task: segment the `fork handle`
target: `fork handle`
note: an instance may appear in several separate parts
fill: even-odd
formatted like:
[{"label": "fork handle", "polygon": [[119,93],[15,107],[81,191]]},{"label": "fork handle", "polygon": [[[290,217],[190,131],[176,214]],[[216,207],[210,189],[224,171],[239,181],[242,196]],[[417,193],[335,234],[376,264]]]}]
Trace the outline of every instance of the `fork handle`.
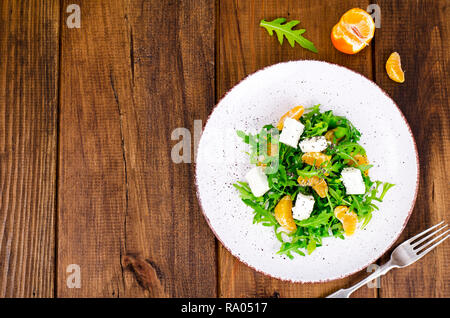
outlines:
[{"label": "fork handle", "polygon": [[330,295],[326,297],[329,298],[349,298],[352,293],[364,285],[380,276],[381,276],[385,274],[390,270],[396,266],[392,265],[392,263],[390,259],[388,262],[382,265],[374,272],[366,278],[361,281],[353,286],[346,289],[341,289]]}]

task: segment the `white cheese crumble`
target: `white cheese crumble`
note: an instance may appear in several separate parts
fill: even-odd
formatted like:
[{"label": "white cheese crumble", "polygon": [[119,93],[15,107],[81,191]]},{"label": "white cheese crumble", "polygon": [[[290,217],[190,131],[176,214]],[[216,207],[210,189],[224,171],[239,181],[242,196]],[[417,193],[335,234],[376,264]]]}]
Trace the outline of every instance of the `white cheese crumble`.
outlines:
[{"label": "white cheese crumble", "polygon": [[311,152],[319,152],[323,151],[328,147],[328,143],[325,137],[323,136],[315,136],[317,137],[313,137],[302,140],[299,144],[300,148],[304,153]]},{"label": "white cheese crumble", "polygon": [[286,118],[284,122],[284,127],[280,135],[279,141],[294,148],[298,148],[297,147],[300,137],[304,130],[304,125],[298,121],[294,119],[290,118]]},{"label": "white cheese crumble", "polygon": [[292,210],[293,214],[293,217],[298,220],[303,220],[309,218],[311,213],[313,210],[315,201],[313,196],[311,195],[303,195],[302,193],[298,193],[297,196],[295,205]]},{"label": "white cheese crumble", "polygon": [[352,167],[347,167],[342,170],[341,174],[343,183],[346,189],[346,193],[349,194],[364,194],[365,192],[365,185],[362,177],[361,172],[359,169]]},{"label": "white cheese crumble", "polygon": [[248,171],[245,177],[253,194],[257,197],[259,197],[265,194],[269,189],[268,179],[266,175],[260,166],[257,166]]}]

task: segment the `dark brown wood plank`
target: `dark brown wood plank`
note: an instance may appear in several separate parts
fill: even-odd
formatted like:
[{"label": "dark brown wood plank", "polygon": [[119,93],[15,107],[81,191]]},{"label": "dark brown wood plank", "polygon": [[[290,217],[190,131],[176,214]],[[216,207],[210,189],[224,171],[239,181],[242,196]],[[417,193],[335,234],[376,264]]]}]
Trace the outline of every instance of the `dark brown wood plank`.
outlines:
[{"label": "dark brown wood plank", "polygon": [[[127,153],[129,196],[128,216],[126,223],[126,252],[148,260],[155,265],[162,289],[161,296],[180,297],[216,297],[216,257],[214,236],[208,227],[199,208],[194,185],[194,164],[181,163],[176,165],[171,159],[171,149],[179,140],[171,140],[172,130],[183,127],[189,129],[194,143],[194,119],[205,121],[214,104],[214,2],[206,0],[190,0],[185,1],[136,2],[129,5],[130,41],[132,35],[133,57],[131,63],[133,70],[131,89],[133,93],[132,105],[125,102],[124,127],[124,137]],[[192,144],[191,152],[193,161],[194,148]]]},{"label": "dark brown wood plank", "polygon": [[[205,118],[214,101],[213,79],[214,73],[214,11],[210,1],[131,1],[81,1],[82,29],[63,29],[62,38],[61,131],[59,219],[58,296],[127,297],[216,296],[215,240],[199,211],[193,184],[193,164],[174,164],[171,160],[171,131],[178,127],[192,128],[193,120]],[[80,289],[68,289],[65,284],[66,268],[70,264],[80,264],[82,283]],[[71,1],[64,1],[65,8]]]},{"label": "dark brown wood plank", "polygon": [[[127,30],[123,14],[123,8],[120,3],[106,5],[103,1],[80,2],[82,25],[80,29],[69,29],[66,25],[62,25],[61,62],[60,148],[59,158],[60,162],[58,192],[58,254],[57,297],[110,297],[119,296],[124,290],[121,261],[126,210],[126,186],[119,109],[116,100],[117,93],[114,87],[114,72],[128,59]],[[81,270],[81,288],[69,289],[66,284],[66,269],[69,264],[78,264]],[[63,12],[71,2],[63,1]]]},{"label": "dark brown wood plank", "polygon": [[[366,49],[355,55],[350,56],[336,50],[331,43],[330,36],[331,30],[343,13],[354,7],[367,8],[369,1],[285,1],[269,0],[265,1],[237,0],[219,0],[220,5],[218,14],[220,19],[218,22],[217,83],[218,98],[247,75],[269,65],[284,61],[303,59],[319,59],[348,67],[370,78],[372,77],[372,53],[370,48]],[[324,296],[340,288],[347,287],[356,282],[367,275],[364,271],[345,279],[327,283],[317,284],[293,284],[270,278],[252,270],[233,257],[224,247],[219,245],[219,295],[223,297],[313,297]],[[261,19],[272,20],[279,17],[285,17],[290,20],[294,19],[302,21],[299,27],[306,28],[304,36],[314,42],[319,51],[318,55],[299,47],[291,48],[287,42],[281,47],[275,37],[271,37],[258,25]],[[377,297],[377,290],[364,287],[355,293],[355,297]]]},{"label": "dark brown wood plank", "polygon": [[[441,221],[450,219],[450,199],[448,195],[450,162],[449,102],[448,95],[449,51],[449,13],[448,0],[420,1],[378,1],[382,14],[382,24],[375,37],[376,82],[396,101],[410,124],[417,143],[420,161],[420,183],[417,201],[409,223],[397,243],[402,241]],[[381,279],[380,297],[450,297],[450,270],[446,264],[450,256],[450,242],[445,243],[410,267],[399,270],[394,270]],[[389,79],[385,70],[385,63],[390,54],[395,51],[399,52],[406,78],[403,84],[396,83]],[[389,253],[382,260],[387,261]]]},{"label": "dark brown wood plank", "polygon": [[54,277],[54,236],[56,173],[56,156],[58,97],[58,51],[59,1],[11,1],[5,0],[0,3],[0,242],[0,297],[52,297]]}]

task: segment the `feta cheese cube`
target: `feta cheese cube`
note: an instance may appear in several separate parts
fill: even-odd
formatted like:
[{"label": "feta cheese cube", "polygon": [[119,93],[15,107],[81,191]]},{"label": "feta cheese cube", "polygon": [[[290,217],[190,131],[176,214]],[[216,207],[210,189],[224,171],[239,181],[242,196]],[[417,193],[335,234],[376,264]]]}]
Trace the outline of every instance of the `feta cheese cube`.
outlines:
[{"label": "feta cheese cube", "polygon": [[259,197],[265,194],[269,189],[268,179],[266,175],[260,166],[259,166],[252,168],[245,176],[245,178],[248,182],[250,188],[253,194],[257,197]]},{"label": "feta cheese cube", "polygon": [[279,141],[294,148],[297,148],[298,142],[302,133],[303,133],[304,129],[304,125],[298,121],[294,119],[290,118],[286,118],[284,122],[284,127],[280,135],[280,137]]},{"label": "feta cheese cube", "polygon": [[297,196],[295,205],[292,210],[293,214],[293,217],[298,220],[303,220],[309,218],[311,213],[313,210],[315,202],[314,197],[311,195],[303,195],[302,193],[298,193]]},{"label": "feta cheese cube", "polygon": [[361,172],[359,169],[352,167],[347,167],[342,170],[341,174],[343,183],[346,189],[346,193],[349,194],[364,194],[365,192],[365,185],[362,177]]},{"label": "feta cheese cube", "polygon": [[318,137],[313,137],[302,140],[299,144],[300,148],[304,153],[311,152],[319,152],[323,151],[328,147],[328,143],[325,137],[323,136],[316,136]]}]

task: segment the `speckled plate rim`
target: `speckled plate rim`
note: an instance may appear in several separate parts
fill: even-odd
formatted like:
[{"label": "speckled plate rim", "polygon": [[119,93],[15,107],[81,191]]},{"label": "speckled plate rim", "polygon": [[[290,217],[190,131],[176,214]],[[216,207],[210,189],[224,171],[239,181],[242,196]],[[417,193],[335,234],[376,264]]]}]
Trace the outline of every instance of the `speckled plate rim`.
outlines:
[{"label": "speckled plate rim", "polygon": [[207,123],[218,107],[225,98],[234,88],[254,75],[267,69],[282,64],[286,64],[294,62],[305,61],[318,62],[335,66],[348,71],[370,82],[395,105],[395,106],[406,126],[413,142],[416,161],[417,175],[415,187],[415,191],[410,209],[402,227],[398,234],[389,246],[382,252],[365,265],[350,273],[332,279],[318,280],[309,280],[293,281],[293,280],[275,276],[271,274],[255,268],[238,256],[226,245],[223,242],[215,230],[212,226],[210,221],[204,210],[201,198],[200,199],[199,189],[197,167],[197,162],[198,148],[196,149],[194,165],[195,171],[195,177],[196,195],[199,202],[200,209],[209,227],[217,239],[228,252],[241,262],[257,272],[261,273],[272,278],[296,284],[319,283],[334,281],[348,277],[362,270],[380,258],[393,247],[403,232],[407,224],[414,209],[417,198],[420,179],[420,164],[417,146],[412,130],[405,116],[397,104],[383,89],[373,81],[359,73],[348,68],[337,64],[319,60],[309,59],[304,59],[300,60],[291,60],[270,65],[260,69],[248,75],[242,79],[224,94],[214,107],[203,126],[206,127]]}]

